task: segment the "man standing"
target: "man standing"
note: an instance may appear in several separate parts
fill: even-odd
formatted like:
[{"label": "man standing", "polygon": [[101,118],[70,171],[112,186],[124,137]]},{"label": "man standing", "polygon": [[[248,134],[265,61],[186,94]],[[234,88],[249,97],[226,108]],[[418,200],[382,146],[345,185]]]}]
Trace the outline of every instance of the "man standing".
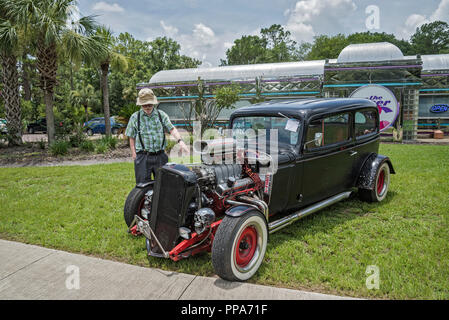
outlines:
[{"label": "man standing", "polygon": [[137,185],[146,183],[152,180],[150,174],[156,175],[156,169],[164,165],[168,162],[168,157],[164,151],[166,145],[164,129],[174,137],[180,145],[182,151],[189,154],[189,150],[182,140],[180,135],[176,128],[174,127],[166,113],[156,108],[158,103],[157,98],[151,89],[145,88],[140,90],[138,96],[136,105],[141,106],[141,110],[134,113],[129,120],[125,133],[130,139],[130,148],[134,162],[135,176]]}]

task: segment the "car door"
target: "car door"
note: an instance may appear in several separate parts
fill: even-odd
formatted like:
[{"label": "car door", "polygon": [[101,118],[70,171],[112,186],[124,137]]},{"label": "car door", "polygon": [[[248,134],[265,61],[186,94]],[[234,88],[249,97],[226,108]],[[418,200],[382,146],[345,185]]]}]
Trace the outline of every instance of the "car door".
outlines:
[{"label": "car door", "polygon": [[105,134],[105,120],[103,119],[102,118],[99,122],[98,126],[97,127],[98,133]]},{"label": "car door", "polygon": [[277,158],[277,169],[276,173],[272,176],[272,184],[271,195],[269,205],[269,209],[270,215],[280,212],[290,207],[290,198],[292,193],[294,193],[296,172],[296,167],[293,154],[289,153],[279,154]]},{"label": "car door", "polygon": [[[350,112],[344,112],[325,116],[310,121],[306,129],[302,158],[303,164],[302,195],[303,195],[302,206],[319,201],[348,189],[351,185],[352,167],[354,157],[352,133],[352,116]],[[322,133],[322,140],[320,145],[315,145],[314,139],[316,133]]]},{"label": "car door", "polygon": [[372,108],[366,109],[367,108],[354,111],[354,139],[355,143],[353,149],[354,157],[352,173],[352,185],[355,186],[361,169],[366,159],[374,152],[378,153],[379,143],[379,119],[377,110]]}]

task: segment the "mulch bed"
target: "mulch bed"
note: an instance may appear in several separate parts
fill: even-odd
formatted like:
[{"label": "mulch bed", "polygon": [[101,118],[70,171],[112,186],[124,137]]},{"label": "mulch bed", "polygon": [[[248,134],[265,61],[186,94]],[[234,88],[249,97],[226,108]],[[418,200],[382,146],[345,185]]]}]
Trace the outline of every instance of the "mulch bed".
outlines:
[{"label": "mulch bed", "polygon": [[71,148],[67,154],[62,156],[55,156],[50,153],[48,149],[41,149],[38,143],[27,143],[21,146],[7,147],[4,146],[0,147],[0,166],[26,166],[47,163],[52,163],[56,164],[60,162],[71,161],[96,160],[100,161],[114,159],[123,159],[125,161],[131,159],[131,153],[129,147],[125,144],[119,144],[116,149],[110,150],[103,154],[87,153],[77,148]]}]

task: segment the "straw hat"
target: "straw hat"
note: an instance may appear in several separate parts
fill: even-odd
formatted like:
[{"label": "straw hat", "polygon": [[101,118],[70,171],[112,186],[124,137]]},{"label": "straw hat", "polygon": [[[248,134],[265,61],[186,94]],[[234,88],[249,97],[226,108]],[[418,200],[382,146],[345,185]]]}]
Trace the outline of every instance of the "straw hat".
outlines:
[{"label": "straw hat", "polygon": [[144,88],[139,91],[137,100],[136,105],[146,105],[151,104],[153,105],[158,104],[157,98],[154,94],[152,90],[148,88]]}]

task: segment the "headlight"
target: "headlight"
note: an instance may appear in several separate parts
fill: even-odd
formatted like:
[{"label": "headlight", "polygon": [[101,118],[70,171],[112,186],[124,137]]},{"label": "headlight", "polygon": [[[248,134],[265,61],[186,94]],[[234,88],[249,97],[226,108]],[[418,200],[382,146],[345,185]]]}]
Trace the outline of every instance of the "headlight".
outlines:
[{"label": "headlight", "polygon": [[195,212],[194,217],[195,224],[194,222],[195,231],[199,234],[200,234],[214,222],[215,218],[215,214],[213,210],[209,208],[205,207],[207,208],[202,208]]}]

